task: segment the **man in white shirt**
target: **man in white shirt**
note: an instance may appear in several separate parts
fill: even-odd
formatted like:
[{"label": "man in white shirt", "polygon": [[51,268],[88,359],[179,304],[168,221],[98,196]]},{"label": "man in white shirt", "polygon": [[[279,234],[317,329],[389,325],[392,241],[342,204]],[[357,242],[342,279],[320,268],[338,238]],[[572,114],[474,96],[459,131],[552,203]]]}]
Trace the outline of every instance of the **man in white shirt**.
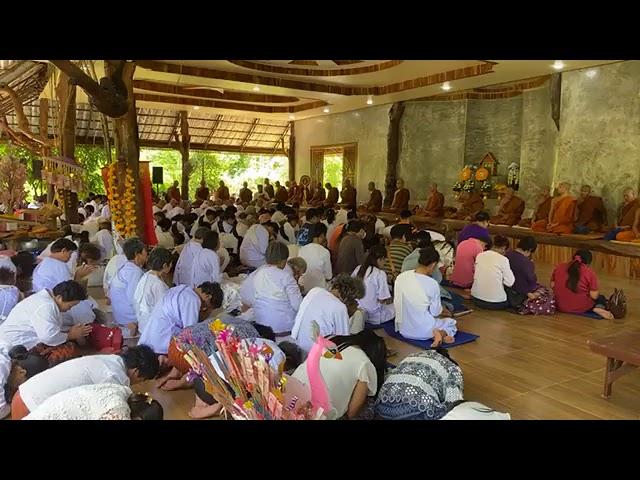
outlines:
[{"label": "man in white shirt", "polygon": [[204,237],[210,230],[206,228],[202,227],[196,230],[194,238],[188,242],[186,246],[181,251],[177,262],[175,268],[173,281],[175,285],[179,285],[183,284],[188,285],[191,283],[192,277],[193,263],[199,252],[202,248],[202,241]]},{"label": "man in white shirt", "polygon": [[19,419],[35,409],[50,397],[64,390],[84,385],[90,385],[107,383],[127,386],[139,383],[156,377],[159,371],[159,361],[151,348],[144,344],[129,348],[119,355],[96,355],[86,356],[70,360],[36,375],[21,385],[18,392],[14,398],[14,404],[18,403],[21,407],[18,418],[14,415],[13,419]]},{"label": "man in white shirt", "polygon": [[480,308],[497,310],[498,309],[505,309],[509,307],[504,286],[510,287],[515,283],[515,278],[510,266],[509,259],[504,255],[509,246],[509,242],[507,238],[502,236],[495,236],[493,243],[493,247],[489,250],[477,255],[475,261],[474,281],[471,290],[472,302]]},{"label": "man in white shirt", "polygon": [[299,248],[298,256],[304,259],[307,265],[307,271],[303,276],[301,282],[306,292],[315,287],[326,288],[327,283],[333,276],[329,249],[325,248],[327,228],[323,223],[317,223],[312,225],[310,232],[312,238],[312,242]]},{"label": "man in white shirt", "polygon": [[179,202],[173,198],[168,205],[166,205],[163,210],[165,213],[166,218],[171,219],[178,215],[184,215],[185,210],[179,206]]}]

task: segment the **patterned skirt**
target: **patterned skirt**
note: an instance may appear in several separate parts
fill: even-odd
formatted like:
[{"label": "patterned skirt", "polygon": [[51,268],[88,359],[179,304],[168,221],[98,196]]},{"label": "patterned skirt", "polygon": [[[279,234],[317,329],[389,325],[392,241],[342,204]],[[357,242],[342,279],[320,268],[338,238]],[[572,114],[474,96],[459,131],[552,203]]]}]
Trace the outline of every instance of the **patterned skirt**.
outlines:
[{"label": "patterned skirt", "polygon": [[41,343],[38,344],[29,351],[38,354],[47,359],[50,368],[63,362],[81,356],[81,352],[77,344],[71,340],[65,343],[57,346],[51,346]]}]

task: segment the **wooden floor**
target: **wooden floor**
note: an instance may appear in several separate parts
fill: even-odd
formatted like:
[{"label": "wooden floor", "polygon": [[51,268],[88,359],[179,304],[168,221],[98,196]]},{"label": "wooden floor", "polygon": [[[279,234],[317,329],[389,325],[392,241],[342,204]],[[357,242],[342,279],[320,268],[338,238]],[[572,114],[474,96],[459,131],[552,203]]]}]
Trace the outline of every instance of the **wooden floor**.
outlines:
[{"label": "wooden floor", "polygon": [[[624,288],[629,301],[629,315],[623,324],[577,316],[558,314],[552,317],[521,316],[503,312],[476,311],[459,319],[459,329],[480,335],[477,341],[451,349],[451,356],[459,362],[464,373],[465,398],[482,402],[495,409],[511,413],[513,419],[640,419],[640,369],[622,378],[614,384],[612,397],[607,401],[601,397],[604,372],[605,358],[591,353],[586,345],[587,339],[625,331],[640,331],[640,310],[637,306],[640,299],[640,281],[612,277],[600,276],[602,293],[608,294],[615,287]],[[158,392],[150,382],[139,389],[150,393],[164,405],[167,419],[188,419],[187,413],[193,403],[194,394],[190,391]],[[378,331],[380,335],[385,336],[388,346],[399,353],[388,361],[396,364],[408,354],[419,350],[415,347],[386,336],[383,331]],[[542,281],[549,278],[551,269],[549,265],[537,265],[537,272]]]}]

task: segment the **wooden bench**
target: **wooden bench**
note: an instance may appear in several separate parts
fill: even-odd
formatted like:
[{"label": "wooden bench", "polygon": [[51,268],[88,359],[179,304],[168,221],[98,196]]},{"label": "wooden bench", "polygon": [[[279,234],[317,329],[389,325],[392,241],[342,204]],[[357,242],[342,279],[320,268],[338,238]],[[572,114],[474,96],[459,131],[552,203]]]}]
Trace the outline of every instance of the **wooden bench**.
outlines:
[{"label": "wooden bench", "polygon": [[607,358],[605,373],[603,397],[608,399],[611,395],[612,385],[616,380],[640,366],[640,332],[634,333],[623,332],[619,334],[606,337],[599,339],[594,339],[587,342],[591,350],[595,353],[603,355]]}]

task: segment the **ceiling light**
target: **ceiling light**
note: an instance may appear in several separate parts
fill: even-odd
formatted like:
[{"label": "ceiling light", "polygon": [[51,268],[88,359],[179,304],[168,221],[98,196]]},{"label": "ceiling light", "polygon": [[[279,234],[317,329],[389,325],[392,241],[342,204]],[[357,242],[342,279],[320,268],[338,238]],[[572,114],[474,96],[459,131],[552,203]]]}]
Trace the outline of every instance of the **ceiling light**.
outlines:
[{"label": "ceiling light", "polygon": [[448,91],[452,89],[450,82],[447,81],[443,83],[441,87],[443,90]]},{"label": "ceiling light", "polygon": [[258,92],[260,91],[260,87],[258,86],[254,86],[253,89],[253,91]]},{"label": "ceiling light", "polygon": [[295,115],[291,114],[289,116],[289,120],[295,120]]},{"label": "ceiling light", "polygon": [[585,72],[585,74],[588,78],[593,79],[597,74],[597,70],[593,69],[590,69]]},{"label": "ceiling light", "polygon": [[198,110],[201,108],[198,106],[194,106],[193,108],[194,110]]},{"label": "ceiling light", "polygon": [[372,105],[373,103],[373,99],[370,95],[366,101],[367,105]]},{"label": "ceiling light", "polygon": [[553,63],[552,67],[556,70],[562,70],[565,66],[565,65],[561,60],[557,60]]},{"label": "ceiling light", "polygon": [[323,111],[325,113],[329,113],[330,111],[330,109],[328,108],[324,108]]}]

